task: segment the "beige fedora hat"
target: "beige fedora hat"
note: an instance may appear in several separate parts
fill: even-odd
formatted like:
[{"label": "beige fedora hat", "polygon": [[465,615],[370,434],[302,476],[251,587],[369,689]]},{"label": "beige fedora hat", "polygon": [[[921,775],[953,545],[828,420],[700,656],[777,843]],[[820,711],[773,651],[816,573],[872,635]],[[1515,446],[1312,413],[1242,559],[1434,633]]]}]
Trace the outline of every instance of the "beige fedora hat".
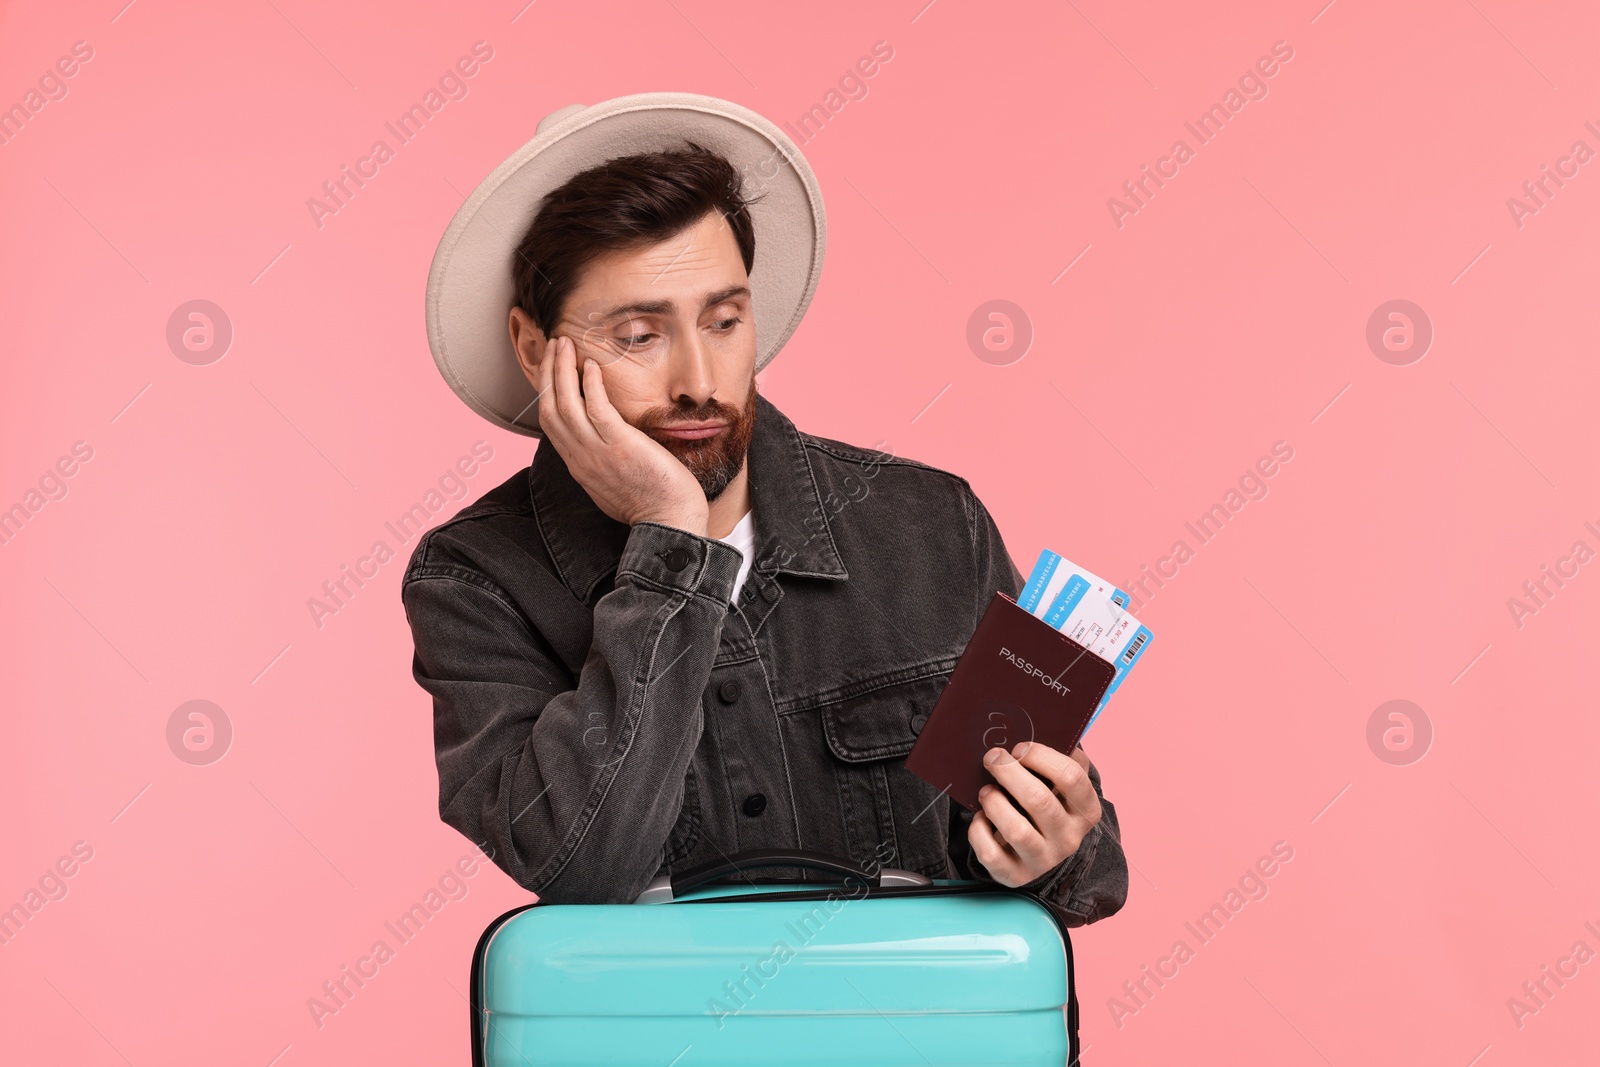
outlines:
[{"label": "beige fedora hat", "polygon": [[535,136],[485,178],[457,211],[435,251],[427,284],[426,320],[429,343],[438,369],[455,393],[476,412],[503,429],[539,437],[535,391],[518,365],[508,332],[508,316],[515,301],[512,266],[516,248],[549,193],[580,172],[619,156],[677,148],[689,139],[723,155],[740,172],[746,196],[761,196],[750,208],[756,242],[751,284],[757,342],[757,371],[766,365],[794,332],[816,289],[824,257],[827,223],[817,180],[795,143],[773,123],[745,107],[718,98],[686,93],[645,93],[559,109],[538,122]]}]

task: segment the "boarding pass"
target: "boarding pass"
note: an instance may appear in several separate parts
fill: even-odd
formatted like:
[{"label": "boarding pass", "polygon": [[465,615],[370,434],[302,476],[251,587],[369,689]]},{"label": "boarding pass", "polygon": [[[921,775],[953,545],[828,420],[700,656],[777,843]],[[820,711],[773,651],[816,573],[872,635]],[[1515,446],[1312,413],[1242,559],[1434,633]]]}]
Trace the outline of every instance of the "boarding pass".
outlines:
[{"label": "boarding pass", "polygon": [[1115,673],[1088,725],[1092,724],[1121,683],[1152,641],[1152,632],[1127,611],[1128,594],[1052,550],[1044,550],[1016,603],[1094,654],[1112,664]]}]

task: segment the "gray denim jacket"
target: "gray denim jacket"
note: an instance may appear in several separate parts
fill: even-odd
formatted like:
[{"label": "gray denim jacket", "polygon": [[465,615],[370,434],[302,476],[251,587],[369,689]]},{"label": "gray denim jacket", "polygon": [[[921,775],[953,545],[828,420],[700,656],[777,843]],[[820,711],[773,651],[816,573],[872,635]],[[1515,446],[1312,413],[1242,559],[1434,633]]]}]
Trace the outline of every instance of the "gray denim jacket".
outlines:
[{"label": "gray denim jacket", "polygon": [[[1022,581],[991,518],[963,479],[912,461],[800,433],[768,400],[760,399],[748,461],[757,550],[738,604],[729,606],[741,555],[725,543],[656,523],[620,524],[601,513],[552,447],[538,447],[533,463],[424,536],[414,550],[400,590],[415,646],[413,677],[433,698],[441,817],[488,852],[508,875],[547,902],[631,902],[653,877],[754,847],[802,848],[944,878],[991,879],[965,840],[970,813],[903,768],[905,758],[994,591],[1017,595]],[[1129,881],[1115,810],[1102,795],[1103,817],[1074,855],[1030,885],[1069,927],[1092,922],[1120,909]],[[787,870],[776,877],[815,878],[814,872]]]}]

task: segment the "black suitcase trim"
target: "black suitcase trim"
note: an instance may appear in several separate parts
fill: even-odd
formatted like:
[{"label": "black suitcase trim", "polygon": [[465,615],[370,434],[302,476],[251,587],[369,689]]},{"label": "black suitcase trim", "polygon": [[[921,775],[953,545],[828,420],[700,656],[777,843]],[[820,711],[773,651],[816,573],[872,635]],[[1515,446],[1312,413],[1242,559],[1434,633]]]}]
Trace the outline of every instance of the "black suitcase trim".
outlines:
[{"label": "black suitcase trim", "polygon": [[478,939],[472,958],[469,981],[469,1004],[473,1067],[486,1067],[486,1036],[483,1031],[483,1020],[485,1016],[482,1000],[483,968],[488,946],[494,935],[508,920],[525,911],[538,906],[537,902],[514,908],[504,913],[491,922]]},{"label": "black suitcase trim", "polygon": [[[1028,897],[1041,904],[1057,926],[1064,947],[1068,978],[1066,1020],[1069,1043],[1067,1067],[1079,1067],[1081,1052],[1079,1038],[1079,1006],[1076,994],[1076,967],[1070,934],[1055,912],[1036,894],[985,882],[970,882],[957,885],[869,887],[866,896],[894,897],[993,892],[1014,893]],[[486,1017],[482,1002],[483,970],[488,947],[495,933],[510,919],[539,905],[538,901],[508,910],[491,922],[477,941],[472,958],[470,973],[469,1001],[473,1067],[487,1067],[485,1055],[486,1044],[483,1021]],[[795,890],[760,895],[760,900],[777,902],[823,899],[836,889],[829,887],[821,889]],[[746,902],[752,899],[747,895],[736,894],[726,896],[697,898],[671,902],[676,905],[707,903]]]}]

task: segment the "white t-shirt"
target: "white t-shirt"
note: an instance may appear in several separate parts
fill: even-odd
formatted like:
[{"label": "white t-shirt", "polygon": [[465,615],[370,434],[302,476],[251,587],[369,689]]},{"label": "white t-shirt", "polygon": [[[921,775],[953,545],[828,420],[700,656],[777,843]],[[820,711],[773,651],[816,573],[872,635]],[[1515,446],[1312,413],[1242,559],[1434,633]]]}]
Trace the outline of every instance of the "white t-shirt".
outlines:
[{"label": "white t-shirt", "polygon": [[737,602],[753,561],[755,543],[753,521],[753,512],[747,512],[726,537],[718,539],[724,543],[731,545],[741,553],[742,559],[730,602]]}]

